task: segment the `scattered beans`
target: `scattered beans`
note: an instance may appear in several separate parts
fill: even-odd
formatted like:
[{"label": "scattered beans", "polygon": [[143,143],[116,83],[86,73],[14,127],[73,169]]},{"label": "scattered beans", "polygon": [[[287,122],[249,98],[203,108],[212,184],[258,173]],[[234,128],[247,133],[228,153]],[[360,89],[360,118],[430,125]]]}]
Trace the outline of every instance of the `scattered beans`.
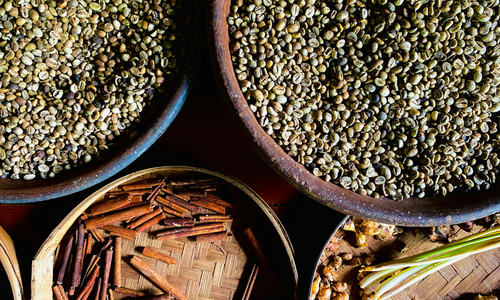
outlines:
[{"label": "scattered beans", "polygon": [[0,0],[0,164],[0,178],[6,178],[31,180],[37,177],[42,178],[52,177],[61,172],[95,160],[102,160],[121,144],[137,136],[141,130],[140,123],[160,105],[162,100],[153,96],[155,91],[161,94],[168,93],[179,75],[180,61],[186,50],[185,31],[189,28],[190,18],[183,6],[185,1],[163,0],[144,1],[140,0],[93,1],[89,0],[14,0]]}]

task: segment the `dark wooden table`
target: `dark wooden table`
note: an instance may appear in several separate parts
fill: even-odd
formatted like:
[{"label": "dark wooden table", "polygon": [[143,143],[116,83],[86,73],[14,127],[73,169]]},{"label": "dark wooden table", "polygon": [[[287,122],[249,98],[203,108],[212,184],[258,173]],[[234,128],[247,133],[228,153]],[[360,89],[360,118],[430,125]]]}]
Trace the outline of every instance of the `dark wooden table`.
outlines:
[{"label": "dark wooden table", "polygon": [[61,198],[32,204],[0,205],[0,224],[14,240],[23,276],[26,299],[30,298],[31,261],[37,250],[53,229],[79,202],[103,185],[133,171],[153,166],[168,165],[187,165],[203,167],[222,172],[239,179],[256,191],[273,209],[282,221],[293,244],[295,252],[295,262],[298,270],[300,299],[305,299],[315,262],[322,247],[343,215],[324,206],[302,194],[277,174],[260,158],[242,132],[235,125],[222,100],[214,78],[207,49],[200,49],[202,61],[197,79],[180,113],[168,129],[152,147],[135,162],[119,173],[101,184],[78,193]]}]

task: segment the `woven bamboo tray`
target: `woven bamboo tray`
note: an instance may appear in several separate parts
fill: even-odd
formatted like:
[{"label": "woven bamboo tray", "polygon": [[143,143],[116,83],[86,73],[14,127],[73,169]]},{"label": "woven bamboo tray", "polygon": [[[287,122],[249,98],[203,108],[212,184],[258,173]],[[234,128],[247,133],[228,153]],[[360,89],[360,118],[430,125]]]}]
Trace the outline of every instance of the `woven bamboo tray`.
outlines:
[{"label": "woven bamboo tray", "polygon": [[[422,280],[390,298],[392,300],[426,300],[430,299],[437,300],[467,299],[472,300],[477,293],[500,296],[500,249],[496,249],[465,258],[452,265],[430,275]],[[375,259],[374,264],[416,254],[438,247],[440,243],[430,241],[428,237],[421,230],[413,228],[406,230],[399,236],[389,241],[382,241],[371,237],[367,238],[368,247],[360,250],[356,245],[354,232],[348,232],[341,229],[344,222],[351,217],[346,217],[332,235],[329,241],[335,236],[339,242],[339,247],[337,251],[329,251],[324,248],[318,260],[315,276],[319,275],[323,267],[327,265],[334,254],[351,253],[355,256],[365,257],[374,255]],[[338,270],[339,281],[347,283],[350,299],[358,300],[360,291],[359,282],[356,278],[359,268],[345,264]],[[454,225],[458,232],[456,239],[464,237],[479,231],[480,227],[475,225],[470,234]]]},{"label": "woven bamboo tray", "polygon": [[[207,300],[212,299],[219,300],[230,299],[241,294],[245,288],[253,265],[259,264],[247,241],[242,234],[243,226],[235,215],[232,227],[233,235],[222,241],[198,243],[188,238],[182,238],[160,242],[147,233],[159,230],[162,225],[156,225],[146,232],[140,233],[133,242],[123,239],[122,254],[122,286],[152,294],[162,294],[158,288],[129,264],[128,256],[137,255],[191,299]],[[105,186],[81,202],[53,231],[41,247],[32,262],[32,273],[31,300],[48,300],[54,298],[52,290],[55,264],[60,250],[59,244],[70,227],[89,206],[102,200],[107,192],[115,190],[118,186],[160,176],[166,176],[167,179],[197,177],[203,176],[208,177],[213,176],[227,181],[236,193],[251,223],[250,225],[273,269],[280,270],[279,279],[291,300],[297,287],[297,272],[294,260],[294,252],[286,232],[277,217],[267,204],[252,190],[240,181],[220,173],[203,169],[181,166],[159,167],[139,171],[121,178]],[[165,254],[178,260],[178,264],[170,265],[142,256],[140,249],[146,246],[159,249]],[[272,276],[260,268],[259,275]],[[120,300],[120,294],[115,299]]]},{"label": "woven bamboo tray", "polygon": [[0,229],[0,263],[3,267],[6,273],[10,283],[12,290],[13,300],[20,300],[24,299],[23,294],[22,278],[21,277],[19,266],[13,242],[9,235],[5,231],[1,226]]}]

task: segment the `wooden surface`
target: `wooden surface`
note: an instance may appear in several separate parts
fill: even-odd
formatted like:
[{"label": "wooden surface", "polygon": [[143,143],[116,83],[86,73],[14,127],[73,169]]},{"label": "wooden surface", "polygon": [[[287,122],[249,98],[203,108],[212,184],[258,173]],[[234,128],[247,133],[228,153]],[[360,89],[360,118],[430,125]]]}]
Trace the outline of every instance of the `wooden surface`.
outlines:
[{"label": "wooden surface", "polygon": [[[181,164],[202,167],[222,172],[241,180],[260,195],[280,218],[292,241],[296,254],[295,258],[299,276],[299,292],[307,294],[306,290],[315,268],[315,263],[324,244],[336,226],[344,216],[303,195],[279,176],[257,155],[244,135],[235,125],[222,100],[214,79],[207,49],[200,49],[200,53],[203,57],[201,67],[195,85],[179,115],[158,141],[135,162],[118,174],[98,185],[78,193],[58,199],[23,205],[0,205],[0,223],[13,239],[18,253],[26,295],[30,295],[31,260],[44,241],[53,230],[79,202],[104,185],[130,172],[152,166]],[[257,278],[252,295],[258,295],[259,289],[266,289],[266,284]]]}]

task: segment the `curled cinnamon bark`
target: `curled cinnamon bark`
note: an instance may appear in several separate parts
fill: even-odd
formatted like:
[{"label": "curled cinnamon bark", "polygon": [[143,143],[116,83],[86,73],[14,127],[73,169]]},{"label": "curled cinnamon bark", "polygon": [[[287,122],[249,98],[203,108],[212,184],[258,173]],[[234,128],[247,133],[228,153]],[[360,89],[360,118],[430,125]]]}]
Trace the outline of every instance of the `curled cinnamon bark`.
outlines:
[{"label": "curled cinnamon bark", "polygon": [[108,290],[109,275],[110,275],[111,266],[113,254],[113,250],[111,246],[106,252],[104,270],[102,284],[100,294],[100,300],[106,300],[106,294]]},{"label": "curled cinnamon bark", "polygon": [[132,229],[134,229],[145,222],[162,213],[162,210],[158,207],[156,207],[152,212],[144,215],[138,218],[131,222],[127,225],[127,228]]},{"label": "curled cinnamon bark", "polygon": [[119,294],[125,295],[129,297],[142,297],[147,295],[143,292],[138,291],[122,287],[115,287],[114,290],[115,293],[121,293]]},{"label": "curled cinnamon bark", "polygon": [[144,255],[151,258],[170,264],[177,264],[177,260],[162,253],[157,250],[154,249],[149,247],[144,247],[142,253]]},{"label": "curled cinnamon bark", "polygon": [[176,229],[177,230],[181,230],[181,231],[174,233],[166,233],[168,234],[163,233],[163,235],[157,237],[157,240],[162,241],[178,238],[198,235],[212,233],[225,231],[225,229],[224,225],[214,224],[217,225],[210,228],[200,228],[206,225],[192,227],[188,228],[184,228]]},{"label": "curled cinnamon bark", "polygon": [[112,225],[106,225],[101,227],[101,229],[108,231],[111,235],[118,236],[129,239],[130,240],[134,240],[137,236],[138,232],[134,230]]},{"label": "curled cinnamon bark", "polygon": [[112,211],[117,210],[131,202],[132,195],[129,194],[125,194],[125,195],[106,201],[94,206],[90,209],[89,214],[90,216],[94,216],[106,213]]},{"label": "curled cinnamon bark", "polygon": [[126,220],[135,217],[141,216],[152,211],[150,204],[139,206],[120,211],[111,214],[98,217],[91,219],[85,221],[85,228],[88,230],[95,229],[118,222]]},{"label": "curled cinnamon bark", "polygon": [[130,261],[132,265],[138,269],[142,274],[154,283],[164,291],[173,295],[175,299],[180,300],[186,300],[188,296],[183,293],[177,288],[171,284],[163,277],[138,257],[134,256]]},{"label": "curled cinnamon bark", "polygon": [[70,293],[71,295],[73,290],[80,285],[82,272],[82,265],[85,237],[85,230],[84,225],[82,222],[79,226],[78,233],[78,238],[75,256],[74,260],[74,264],[71,285]]},{"label": "curled cinnamon bark", "polygon": [[57,284],[62,284],[64,279],[64,275],[65,275],[69,260],[69,259],[73,245],[74,239],[74,235],[72,234],[69,239],[64,252],[63,258],[61,262],[57,278]]},{"label": "curled cinnamon bark", "polygon": [[122,242],[122,238],[120,237],[115,237],[114,250],[114,275],[113,280],[115,288],[116,287],[121,287],[121,262]]}]

